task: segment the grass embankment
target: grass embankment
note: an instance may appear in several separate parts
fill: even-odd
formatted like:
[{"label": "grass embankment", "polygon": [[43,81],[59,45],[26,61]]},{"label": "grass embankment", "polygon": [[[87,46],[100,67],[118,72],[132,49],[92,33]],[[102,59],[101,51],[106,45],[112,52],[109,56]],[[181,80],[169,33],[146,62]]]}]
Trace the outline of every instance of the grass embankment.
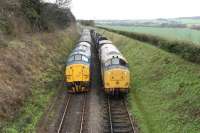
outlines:
[{"label": "grass embankment", "polygon": [[173,54],[164,51],[146,43],[140,42],[117,34],[101,30],[100,31],[102,32],[114,42],[129,62],[130,69],[132,82],[131,83],[131,91],[129,95],[129,100],[133,114],[142,133],[199,133],[200,129],[200,72],[200,65],[195,64],[188,62]]},{"label": "grass embankment", "polygon": [[200,45],[198,44],[194,44],[191,42],[177,41],[165,39],[160,37],[147,34],[136,33],[134,32],[130,32],[119,30],[112,29],[103,27],[99,27],[108,31],[114,32],[137,40],[149,43],[157,47],[161,48],[165,50],[176,54],[179,55],[185,59],[191,61],[191,62],[200,63]]},{"label": "grass embankment", "polygon": [[[8,55],[12,64],[8,64],[8,70],[7,70],[10,74],[6,76],[10,77],[12,80],[2,91],[9,87],[13,92],[8,91],[4,91],[8,99],[3,99],[5,103],[2,100],[2,108],[9,110],[1,113],[1,120],[6,120],[7,115],[13,115],[7,123],[0,123],[1,127],[0,132],[13,133],[30,133],[34,132],[38,122],[42,116],[46,107],[49,103],[50,99],[54,97],[57,93],[59,89],[59,84],[62,84],[63,76],[64,65],[66,60],[66,57],[69,53],[75,42],[77,38],[77,33],[74,32],[77,30],[68,28],[68,30],[64,31],[57,31],[53,33],[39,33],[36,35],[23,37],[22,39],[17,40],[13,40],[9,42],[7,48],[4,48],[4,51],[7,51],[7,57]],[[19,70],[20,68],[21,73],[27,73],[25,74],[12,73],[11,69],[18,69],[11,66],[16,64]],[[21,58],[15,61],[15,56]],[[16,53],[10,53],[14,51]],[[19,86],[15,86],[16,83]],[[15,81],[19,83],[14,82]]]}]

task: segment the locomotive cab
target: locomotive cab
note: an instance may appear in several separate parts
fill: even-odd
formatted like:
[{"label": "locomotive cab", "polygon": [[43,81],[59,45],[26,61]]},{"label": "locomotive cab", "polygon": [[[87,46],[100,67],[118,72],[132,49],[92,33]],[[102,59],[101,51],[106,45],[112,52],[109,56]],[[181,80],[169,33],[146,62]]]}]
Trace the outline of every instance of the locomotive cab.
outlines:
[{"label": "locomotive cab", "polygon": [[104,75],[103,75],[105,91],[109,93],[109,92],[113,92],[113,93],[117,91],[127,93],[128,91],[130,79],[130,74],[128,69],[128,65],[126,61],[122,59],[117,57],[114,57],[110,59],[105,63],[104,70]]},{"label": "locomotive cab", "polygon": [[74,92],[78,92],[87,91],[88,88],[90,83],[90,59],[84,55],[80,54],[74,54],[76,55],[72,55],[68,60],[68,62],[65,71],[65,85]]}]

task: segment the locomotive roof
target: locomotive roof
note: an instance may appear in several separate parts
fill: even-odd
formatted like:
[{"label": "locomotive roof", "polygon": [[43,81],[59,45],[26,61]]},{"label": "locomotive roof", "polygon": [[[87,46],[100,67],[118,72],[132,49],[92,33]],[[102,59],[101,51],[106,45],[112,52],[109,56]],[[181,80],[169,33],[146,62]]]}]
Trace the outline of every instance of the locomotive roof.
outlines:
[{"label": "locomotive roof", "polygon": [[112,44],[112,41],[108,40],[101,40],[100,42],[99,40],[99,45],[108,44]]},{"label": "locomotive roof", "polygon": [[80,42],[76,45],[79,46],[91,47],[91,44],[87,42]]},{"label": "locomotive roof", "polygon": [[92,40],[90,30],[88,29],[83,29],[81,35],[81,36],[78,42],[87,42],[91,44]]},{"label": "locomotive roof", "polygon": [[101,47],[100,51],[101,49],[101,58],[103,62],[105,62],[110,59],[115,58],[119,58],[125,61],[126,63],[127,61],[118,49],[112,44],[105,44]]},{"label": "locomotive roof", "polygon": [[89,58],[91,57],[91,53],[90,52],[80,51],[76,51],[72,52],[69,56],[69,57],[75,55],[80,54],[85,56]]},{"label": "locomotive roof", "polygon": [[76,47],[72,52],[76,52],[80,51],[88,53],[91,53],[91,51],[89,47],[79,46],[80,47]]},{"label": "locomotive roof", "polygon": [[83,29],[82,33],[90,33],[90,30],[88,29]]},{"label": "locomotive roof", "polygon": [[109,40],[107,38],[103,36],[99,36],[98,39],[99,41],[104,40]]},{"label": "locomotive roof", "polygon": [[79,43],[82,42],[87,42],[91,44],[92,43],[92,39],[90,35],[82,35],[80,39],[79,38]]}]

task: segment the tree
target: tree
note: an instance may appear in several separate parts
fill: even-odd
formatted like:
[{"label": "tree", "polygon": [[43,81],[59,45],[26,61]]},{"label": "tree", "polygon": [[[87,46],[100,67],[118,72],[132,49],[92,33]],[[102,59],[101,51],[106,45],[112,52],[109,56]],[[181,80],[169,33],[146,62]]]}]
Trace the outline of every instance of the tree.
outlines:
[{"label": "tree", "polygon": [[56,3],[59,7],[64,8],[70,8],[71,2],[73,0],[56,0]]},{"label": "tree", "polygon": [[89,26],[95,26],[95,24],[94,20],[79,20],[79,21],[82,25]]}]

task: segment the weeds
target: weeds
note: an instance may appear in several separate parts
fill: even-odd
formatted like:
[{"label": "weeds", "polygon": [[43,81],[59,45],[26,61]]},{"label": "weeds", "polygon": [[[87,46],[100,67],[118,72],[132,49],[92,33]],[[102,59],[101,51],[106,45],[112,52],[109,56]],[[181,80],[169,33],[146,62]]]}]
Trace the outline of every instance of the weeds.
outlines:
[{"label": "weeds", "polygon": [[[5,108],[6,110],[5,119],[2,119],[1,115],[2,111],[0,114],[1,121],[0,124],[0,132],[13,133],[26,133],[35,132],[36,127],[47,105],[52,97],[56,94],[59,89],[58,86],[62,83],[63,77],[63,73],[66,57],[69,53],[74,44],[77,37],[76,31],[70,32],[69,33],[70,29],[66,31],[61,31],[54,33],[45,33],[40,36],[36,35],[32,36],[32,40],[27,40],[32,44],[27,44],[22,42],[17,45],[15,40],[15,47],[10,47],[7,49],[16,49],[13,54],[8,50],[9,56],[10,60],[6,60],[7,65],[3,62],[1,62],[3,66],[7,66],[7,68],[3,68],[7,71],[12,74],[12,79],[16,81],[9,84],[5,84],[4,88],[12,88],[12,92],[7,90],[6,92],[0,88],[0,92],[4,92],[10,99],[2,99],[0,108]],[[24,59],[20,56],[22,52],[26,59]],[[10,121],[6,124],[5,120],[8,120],[8,117],[10,117]],[[16,60],[21,57],[23,60]],[[20,46],[24,44],[24,48]],[[17,84],[22,86],[14,86]],[[14,59],[15,56],[19,57]],[[2,74],[6,74],[2,72]],[[2,79],[3,81],[6,79]],[[17,102],[15,101],[17,98]],[[22,50],[27,49],[24,51]]]},{"label": "weeds", "polygon": [[[23,111],[17,116],[19,117],[15,120],[14,120],[12,124],[10,122],[7,128],[4,128],[3,132],[10,133],[26,133],[35,132],[35,128],[38,122],[43,114],[43,110],[44,110],[51,97],[56,93],[57,89],[57,84],[61,82],[57,79],[59,79],[62,77],[61,73],[57,72],[46,72],[48,73],[43,73],[43,75],[41,75],[41,79],[32,83],[35,85],[31,87],[32,91],[33,89],[31,98],[29,98],[28,102],[27,100],[23,108],[21,110]],[[53,78],[52,75],[52,74],[54,74]]]}]

